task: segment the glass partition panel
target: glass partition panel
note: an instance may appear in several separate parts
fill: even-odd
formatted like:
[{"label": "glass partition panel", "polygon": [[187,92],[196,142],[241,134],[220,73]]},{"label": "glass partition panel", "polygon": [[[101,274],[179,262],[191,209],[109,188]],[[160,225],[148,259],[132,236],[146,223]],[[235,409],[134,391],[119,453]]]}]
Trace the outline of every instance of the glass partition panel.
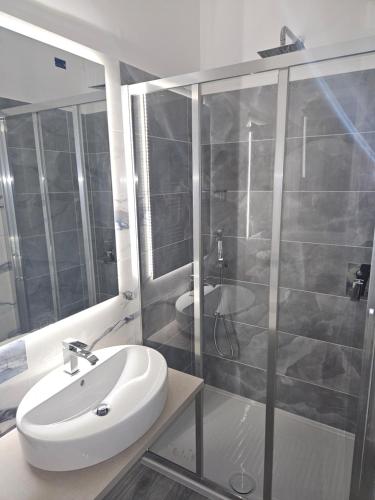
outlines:
[{"label": "glass partition panel", "polygon": [[[169,367],[189,373],[194,372],[194,312],[193,249],[192,163],[191,146],[191,88],[182,88],[174,90],[165,90],[133,97],[132,101],[135,169],[137,178],[137,204],[140,253],[143,343],[160,351],[166,359]],[[194,405],[174,424],[153,447],[153,451],[180,465],[195,470],[195,428]]]},{"label": "glass partition panel", "polygon": [[88,213],[91,235],[96,299],[97,303],[118,295],[117,262],[115,232],[111,170],[106,101],[102,101],[94,103],[79,105],[79,113],[82,123],[83,144],[86,175],[87,196],[89,208]]},{"label": "glass partition panel", "polygon": [[273,181],[276,123],[278,71],[202,84],[201,132],[203,241],[204,245],[204,297],[203,340],[205,389],[204,398],[204,472],[206,477],[234,493],[251,494],[251,498],[262,498],[265,436],[265,416],[269,306],[270,255],[272,230]]},{"label": "glass partition panel", "polygon": [[273,498],[279,500],[348,500],[349,496],[356,424],[360,405],[361,363],[365,329],[370,266],[373,248],[375,201],[375,122],[372,96],[375,80],[374,59],[368,56],[364,58],[351,58],[294,68],[290,74],[282,218],[278,319],[278,339],[273,484]]}]

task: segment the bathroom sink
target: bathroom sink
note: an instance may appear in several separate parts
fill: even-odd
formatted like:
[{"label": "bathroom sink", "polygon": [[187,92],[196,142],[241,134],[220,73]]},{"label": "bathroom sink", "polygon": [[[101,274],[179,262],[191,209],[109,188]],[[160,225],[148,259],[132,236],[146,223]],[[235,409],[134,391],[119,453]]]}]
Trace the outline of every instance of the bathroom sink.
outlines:
[{"label": "bathroom sink", "polygon": [[93,366],[83,359],[79,360],[79,372],[73,375],[66,374],[60,366],[35,384],[22,400],[18,409],[16,419],[21,444],[26,460],[31,464],[39,468],[52,471],[63,471],[79,469],[104,461],[130,446],[150,428],[162,412],[167,398],[167,365],[163,355],[150,348],[136,345],[108,347],[94,352],[98,359],[97,363]]}]

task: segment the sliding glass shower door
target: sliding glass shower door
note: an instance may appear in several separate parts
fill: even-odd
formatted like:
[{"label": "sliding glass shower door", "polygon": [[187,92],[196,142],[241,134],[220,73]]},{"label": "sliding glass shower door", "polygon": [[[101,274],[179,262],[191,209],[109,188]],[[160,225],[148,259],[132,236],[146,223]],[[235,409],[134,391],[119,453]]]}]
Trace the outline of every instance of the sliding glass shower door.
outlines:
[{"label": "sliding glass shower door", "polygon": [[206,384],[204,414],[204,469],[206,477],[231,491],[243,494],[252,493],[254,498],[262,498],[264,472],[265,406],[267,395],[267,354],[269,315],[269,297],[274,165],[276,124],[278,71],[201,84],[201,108],[202,238],[204,242],[204,274],[202,278],[204,285],[203,350],[203,371]]},{"label": "sliding glass shower door", "polygon": [[[353,458],[360,460],[360,435],[356,436],[358,419],[365,410],[363,404],[369,375],[361,362],[370,347],[366,341],[367,297],[373,294],[370,285],[375,217],[375,124],[372,95],[375,82],[374,56],[355,57],[301,66],[290,69],[286,130],[279,268],[278,320],[276,376],[273,483],[273,499],[340,500],[349,498],[351,483],[353,495],[357,486],[360,463],[355,462],[352,475]],[[355,437],[358,449],[354,456]]]}]

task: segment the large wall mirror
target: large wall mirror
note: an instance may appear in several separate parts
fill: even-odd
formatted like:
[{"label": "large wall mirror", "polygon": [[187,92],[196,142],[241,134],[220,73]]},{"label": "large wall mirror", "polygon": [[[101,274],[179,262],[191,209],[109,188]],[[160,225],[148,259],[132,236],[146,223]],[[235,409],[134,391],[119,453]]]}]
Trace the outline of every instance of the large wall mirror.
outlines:
[{"label": "large wall mirror", "polygon": [[107,118],[103,66],[0,27],[0,57],[2,69],[0,83],[0,161],[1,183],[0,218],[0,343],[47,325],[101,302],[118,294],[115,235]]}]

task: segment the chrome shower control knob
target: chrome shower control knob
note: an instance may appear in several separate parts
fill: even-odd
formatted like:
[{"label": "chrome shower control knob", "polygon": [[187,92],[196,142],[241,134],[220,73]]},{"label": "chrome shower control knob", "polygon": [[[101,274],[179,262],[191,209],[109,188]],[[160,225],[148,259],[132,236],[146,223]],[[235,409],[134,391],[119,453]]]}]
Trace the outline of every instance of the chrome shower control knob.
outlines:
[{"label": "chrome shower control knob", "polygon": [[95,411],[96,415],[100,416],[104,416],[108,414],[110,410],[110,407],[106,404],[100,404],[96,409]]}]

